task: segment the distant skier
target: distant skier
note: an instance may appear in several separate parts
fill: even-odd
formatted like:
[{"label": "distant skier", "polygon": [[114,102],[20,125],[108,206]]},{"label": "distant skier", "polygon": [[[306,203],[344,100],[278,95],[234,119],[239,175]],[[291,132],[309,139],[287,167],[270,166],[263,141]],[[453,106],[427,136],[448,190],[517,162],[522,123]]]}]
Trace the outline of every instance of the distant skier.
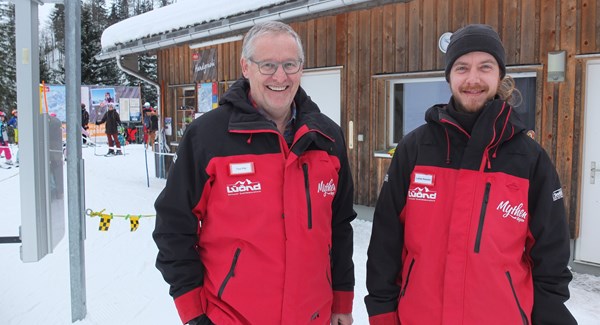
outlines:
[{"label": "distant skier", "polygon": [[109,150],[106,156],[123,155],[122,151],[118,136],[118,128],[121,123],[119,113],[115,109],[113,103],[109,103],[107,112],[104,115],[100,121],[96,121],[96,125],[102,124],[106,122],[106,133],[108,141]]},{"label": "distant skier", "polygon": [[4,164],[10,166],[14,165],[9,145],[8,144],[8,138],[6,118],[6,114],[2,111],[0,111],[0,154],[4,154],[6,160],[5,160]]},{"label": "distant skier", "polygon": [[144,119],[143,117],[144,123],[144,130],[145,148],[151,147],[154,152],[154,144],[156,137],[156,133],[158,129],[158,119],[157,115],[155,111],[151,106],[149,102],[146,102],[143,107]]},{"label": "distant skier", "polygon": [[18,144],[18,111],[15,109],[12,110],[12,115],[13,115],[9,120],[7,124],[8,126],[8,130],[9,140],[8,138],[9,143],[13,143]]}]

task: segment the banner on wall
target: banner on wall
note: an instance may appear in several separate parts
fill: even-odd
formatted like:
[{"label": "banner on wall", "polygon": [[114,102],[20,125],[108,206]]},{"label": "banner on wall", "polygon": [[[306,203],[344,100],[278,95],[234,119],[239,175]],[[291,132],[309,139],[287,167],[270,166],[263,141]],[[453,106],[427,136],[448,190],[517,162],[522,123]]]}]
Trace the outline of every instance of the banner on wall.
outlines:
[{"label": "banner on wall", "polygon": [[141,91],[139,87],[119,86],[89,86],[89,95],[91,99],[91,105],[89,110],[90,116],[90,123],[94,123],[102,118],[108,107],[109,102],[113,104],[115,108],[119,113],[121,121],[141,121]]},{"label": "banner on wall", "polygon": [[[90,116],[90,123],[94,123],[102,118],[108,107],[108,103],[112,103],[117,111],[120,112],[120,117],[122,121],[141,121],[141,92],[139,87],[117,86],[81,86],[81,103],[85,104]],[[45,85],[45,101],[42,87],[40,87],[40,101],[43,106],[41,112],[46,112],[56,116],[62,123],[66,122],[66,87],[63,85]],[[123,108],[127,113],[122,112]]]},{"label": "banner on wall", "polygon": [[210,111],[210,110],[218,107],[218,82],[212,82],[210,83],[201,83],[197,85],[198,110],[198,112],[203,113]]},{"label": "banner on wall", "polygon": [[217,61],[216,48],[211,48],[204,50],[192,53],[192,67],[194,76],[194,80],[198,82],[217,80]]}]

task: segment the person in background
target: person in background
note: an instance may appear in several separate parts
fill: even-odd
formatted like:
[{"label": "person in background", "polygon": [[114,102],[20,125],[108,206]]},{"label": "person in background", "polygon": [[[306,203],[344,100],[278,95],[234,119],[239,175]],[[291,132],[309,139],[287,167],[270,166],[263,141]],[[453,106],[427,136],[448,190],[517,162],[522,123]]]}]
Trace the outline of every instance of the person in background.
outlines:
[{"label": "person in background", "polygon": [[109,150],[106,156],[122,155],[122,151],[118,136],[118,127],[121,123],[119,113],[115,109],[113,103],[108,103],[108,110],[103,116],[101,120],[95,122],[97,126],[106,122],[105,132],[107,136],[108,142]]},{"label": "person in background", "polygon": [[88,144],[89,138],[88,139],[89,119],[89,114],[86,109],[86,105],[83,103],[81,103],[81,123],[83,132],[82,133],[83,144],[85,145]]},{"label": "person in background", "polygon": [[0,111],[0,154],[3,154],[5,158],[5,165],[14,165],[8,141],[7,125],[6,118],[6,114],[2,111]]},{"label": "person in background", "polygon": [[452,95],[448,103],[433,106],[425,113],[426,124],[403,137],[397,146],[376,205],[370,243],[368,248],[366,305],[371,324],[499,324],[554,324],[569,325],[577,323],[564,303],[569,299],[568,285],[572,278],[568,265],[570,257],[570,243],[562,189],[556,170],[543,148],[529,136],[510,104],[515,87],[514,80],[506,75],[505,51],[498,34],[488,25],[472,24],[457,30],[452,36],[445,55],[446,66],[445,73]]},{"label": "person in background", "polygon": [[[150,105],[149,103],[145,103],[143,111],[144,115],[144,128],[146,137],[145,148],[151,147],[154,152],[154,144],[156,137],[156,133],[158,129],[158,117],[154,109]],[[148,104],[148,106],[145,105]]]},{"label": "person in background", "polygon": [[182,322],[190,324],[325,324],[348,325],[352,323],[352,304],[354,294],[353,233],[351,222],[356,215],[353,209],[353,185],[342,129],[324,114],[300,86],[304,55],[300,38],[289,25],[272,21],[255,24],[245,36],[242,47],[241,68],[244,77],[234,83],[222,97],[219,108],[206,113],[192,122],[185,131],[170,169],[165,187],[155,202],[157,217],[153,237],[159,250],[156,265],[170,287],[170,291]]},{"label": "person in background", "polygon": [[18,111],[14,108],[11,113],[12,113],[12,116],[7,123],[9,136],[9,143],[13,143],[18,144]]}]

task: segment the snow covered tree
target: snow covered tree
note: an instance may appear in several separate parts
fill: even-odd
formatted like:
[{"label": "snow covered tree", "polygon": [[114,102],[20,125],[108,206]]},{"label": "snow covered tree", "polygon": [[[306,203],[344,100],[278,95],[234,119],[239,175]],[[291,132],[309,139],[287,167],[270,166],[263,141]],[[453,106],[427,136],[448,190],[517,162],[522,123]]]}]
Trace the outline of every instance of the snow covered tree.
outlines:
[{"label": "snow covered tree", "polygon": [[6,112],[11,108],[16,106],[16,59],[15,48],[16,44],[15,31],[15,9],[14,4],[10,4],[5,2],[0,2],[0,61],[2,64],[0,71],[0,108]]},{"label": "snow covered tree", "polygon": [[103,31],[109,24],[104,0],[97,0],[84,3],[82,7],[81,34],[81,62],[82,84],[86,84],[90,85],[95,84],[111,85],[118,84],[119,80],[119,72],[115,62],[112,60],[106,60],[98,61],[95,57],[101,50],[101,36]]}]

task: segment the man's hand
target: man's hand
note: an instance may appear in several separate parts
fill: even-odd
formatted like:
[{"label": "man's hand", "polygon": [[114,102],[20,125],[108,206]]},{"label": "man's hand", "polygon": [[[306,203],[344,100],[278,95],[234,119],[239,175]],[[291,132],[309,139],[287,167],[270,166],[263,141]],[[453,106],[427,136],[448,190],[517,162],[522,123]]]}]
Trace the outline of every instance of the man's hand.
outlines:
[{"label": "man's hand", "polygon": [[353,322],[352,314],[337,314],[333,313],[331,319],[331,325],[351,325]]}]

